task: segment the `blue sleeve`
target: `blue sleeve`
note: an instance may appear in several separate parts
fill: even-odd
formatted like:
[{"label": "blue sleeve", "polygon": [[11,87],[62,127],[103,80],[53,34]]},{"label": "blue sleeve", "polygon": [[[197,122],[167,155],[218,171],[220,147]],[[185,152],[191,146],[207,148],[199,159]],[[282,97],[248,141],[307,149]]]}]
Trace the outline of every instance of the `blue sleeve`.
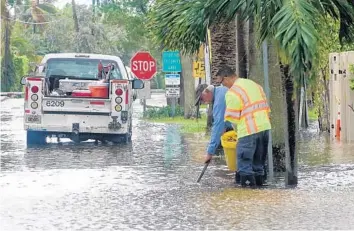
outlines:
[{"label": "blue sleeve", "polygon": [[212,126],[211,135],[211,139],[207,149],[207,153],[213,155],[215,155],[216,150],[220,144],[220,139],[225,127],[224,116],[225,110],[225,106],[224,102],[219,102],[214,105],[213,112],[213,116],[214,120]]}]

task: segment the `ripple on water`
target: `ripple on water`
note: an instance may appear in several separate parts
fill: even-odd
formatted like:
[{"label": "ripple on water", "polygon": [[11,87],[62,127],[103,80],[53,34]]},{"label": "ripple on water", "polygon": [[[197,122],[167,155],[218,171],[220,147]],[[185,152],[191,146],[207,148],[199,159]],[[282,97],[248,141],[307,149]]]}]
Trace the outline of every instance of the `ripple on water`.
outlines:
[{"label": "ripple on water", "polygon": [[[202,162],[207,140],[195,135],[182,138],[177,127],[148,123],[134,118],[133,141],[131,145],[105,145],[88,142],[76,145],[66,140],[61,144],[54,142],[44,147],[26,148],[24,132],[22,126],[22,100],[11,100],[1,109],[2,115],[1,153],[0,198],[0,214],[2,222],[2,230],[96,230],[129,229],[297,229],[354,229],[354,189],[354,159],[350,152],[353,148],[352,144],[342,144],[330,143],[324,138],[314,138],[304,133],[300,148],[299,186],[294,189],[284,189],[280,178],[280,184],[273,188],[258,190],[239,189],[233,187],[233,174],[226,169],[223,161],[216,161],[210,164],[200,184],[195,182],[203,167]],[[142,113],[141,107],[135,103],[136,112]]]}]

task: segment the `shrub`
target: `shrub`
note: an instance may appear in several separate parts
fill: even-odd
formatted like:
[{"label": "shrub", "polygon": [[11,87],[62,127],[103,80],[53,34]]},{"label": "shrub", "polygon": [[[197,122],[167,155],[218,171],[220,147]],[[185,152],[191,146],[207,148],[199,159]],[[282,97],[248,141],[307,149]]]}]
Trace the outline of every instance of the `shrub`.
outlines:
[{"label": "shrub", "polygon": [[[150,118],[148,119],[155,118],[168,117],[172,117],[172,107],[170,106],[164,106],[166,107],[157,108],[159,107],[150,108],[145,111],[144,118]],[[184,112],[183,108],[178,105],[176,105],[175,110],[175,115],[173,116],[184,116]]]}]

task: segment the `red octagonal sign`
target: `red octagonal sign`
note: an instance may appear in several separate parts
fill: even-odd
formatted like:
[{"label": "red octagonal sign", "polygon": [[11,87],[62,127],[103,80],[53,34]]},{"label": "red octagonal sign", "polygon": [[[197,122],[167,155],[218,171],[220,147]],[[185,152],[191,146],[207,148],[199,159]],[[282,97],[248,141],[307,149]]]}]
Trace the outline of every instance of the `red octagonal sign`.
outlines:
[{"label": "red octagonal sign", "polygon": [[144,80],[151,80],[157,72],[156,61],[151,55],[149,52],[137,52],[133,57],[130,62],[131,70],[135,76],[139,79]]}]

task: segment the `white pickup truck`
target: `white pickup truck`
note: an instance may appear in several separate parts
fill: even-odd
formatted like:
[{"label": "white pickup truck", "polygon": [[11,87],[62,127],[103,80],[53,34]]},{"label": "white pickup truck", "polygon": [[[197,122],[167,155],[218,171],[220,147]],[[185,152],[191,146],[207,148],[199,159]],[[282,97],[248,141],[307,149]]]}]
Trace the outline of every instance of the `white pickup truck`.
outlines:
[{"label": "white pickup truck", "polygon": [[25,87],[24,120],[24,127],[27,132],[27,144],[45,144],[47,136],[65,137],[77,142],[93,139],[102,141],[123,142],[127,143],[131,141],[132,129],[132,117],[133,89],[141,89],[145,87],[143,81],[129,78],[126,68],[120,58],[116,56],[93,54],[61,53],[57,54],[48,54],[44,56],[34,75],[26,76],[22,78],[21,82]]}]

